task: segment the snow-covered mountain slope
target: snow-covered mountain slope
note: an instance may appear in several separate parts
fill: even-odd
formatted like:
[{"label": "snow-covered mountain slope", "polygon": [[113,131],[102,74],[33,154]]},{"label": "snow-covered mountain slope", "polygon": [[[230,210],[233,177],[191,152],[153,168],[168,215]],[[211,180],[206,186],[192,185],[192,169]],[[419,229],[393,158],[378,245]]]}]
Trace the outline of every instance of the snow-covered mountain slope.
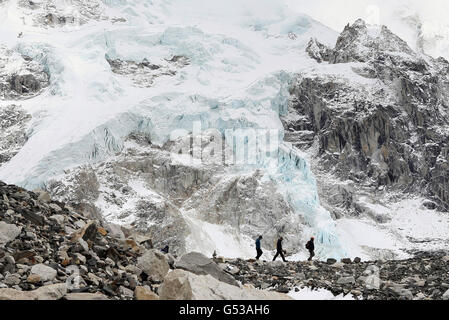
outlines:
[{"label": "snow-covered mountain slope", "polygon": [[[23,64],[27,61],[36,68],[22,67],[35,77],[46,75],[50,82],[33,91],[33,97],[8,96],[0,102],[1,109],[14,104],[30,117],[14,127],[18,134],[25,132],[25,137],[5,151],[14,156],[0,167],[0,180],[30,188],[47,188],[53,195],[121,224],[133,225],[152,235],[156,245],[169,243],[178,252],[194,249],[210,255],[216,249],[220,255],[247,257],[252,254],[253,238],[260,233],[266,234],[265,248],[272,249],[278,234],[287,235],[285,246],[300,259],[305,255],[303,243],[312,234],[317,237],[319,258],[370,255],[379,243],[363,241],[350,225],[333,220],[329,211],[321,206],[318,193],[322,186],[316,184],[307,155],[284,141],[284,127],[280,117],[289,116],[290,89],[298,73],[315,67],[317,63],[305,52],[311,38],[330,47],[336,43],[339,34],[308,16],[294,12],[282,1],[257,0],[237,1],[163,0],[141,1],[71,1],[43,0],[35,1],[9,0],[0,3],[0,44]],[[220,141],[224,139],[225,129],[274,129],[280,144],[272,153],[263,152],[254,164],[236,166],[192,163],[190,158],[177,155],[173,148],[180,140],[170,142],[170,137],[182,135],[197,139],[192,133],[195,123],[200,123],[202,129],[217,129]],[[0,68],[0,74],[9,84],[16,71],[4,72]],[[374,80],[355,76],[367,86]],[[379,232],[377,225],[368,226],[373,233]]]},{"label": "snow-covered mountain slope", "polygon": [[[46,13],[45,0],[35,9],[24,8],[21,1],[9,1],[3,4],[2,13],[7,18],[2,20],[1,39],[11,48],[43,64],[51,78],[50,89],[32,101],[23,102],[23,107],[35,113],[44,111],[34,118],[33,134],[21,153],[1,171],[0,177],[33,188],[53,174],[71,165],[85,161],[96,143],[105,150],[98,157],[120,150],[120,140],[133,129],[135,122],[152,118],[150,128],[153,142],[164,143],[172,129],[182,126],[177,119],[180,115],[187,114],[198,120],[206,111],[215,110],[210,117],[229,119],[237,119],[242,112],[257,115],[251,119],[255,127],[282,128],[276,114],[286,100],[288,75],[281,72],[300,68],[305,63],[303,48],[311,35],[321,34],[325,42],[335,41],[336,33],[305,16],[288,16],[288,12],[267,8],[274,10],[262,21],[256,13],[249,14],[243,9],[223,14],[223,5],[206,5],[189,1],[113,2],[101,3],[104,15],[124,18],[120,22],[91,18],[87,24],[66,24],[48,28],[46,24],[35,22],[34,16]],[[134,86],[131,79],[113,73],[107,59],[141,62],[144,58],[156,65],[165,64],[177,54],[190,58],[190,65],[177,71],[174,75],[161,75],[151,90]],[[123,124],[122,129],[109,124],[109,130],[117,143],[109,148],[104,145],[104,124],[118,122]],[[128,113],[138,114],[141,119],[123,119]],[[29,10],[37,11],[34,15],[24,16]],[[250,102],[251,108],[238,106]],[[191,130],[191,123],[187,120],[186,129]],[[78,6],[73,7],[74,12],[80,11]],[[234,8],[231,3],[224,8]],[[22,31],[23,37],[15,38]],[[155,120],[158,116],[165,120]],[[84,5],[83,1],[74,4]]]}]

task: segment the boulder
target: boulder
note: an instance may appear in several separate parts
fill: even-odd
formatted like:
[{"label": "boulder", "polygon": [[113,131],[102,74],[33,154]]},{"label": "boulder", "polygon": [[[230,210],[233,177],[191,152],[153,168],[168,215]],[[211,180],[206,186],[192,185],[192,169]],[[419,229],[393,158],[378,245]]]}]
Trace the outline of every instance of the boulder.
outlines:
[{"label": "boulder", "polygon": [[99,293],[70,293],[65,296],[66,301],[67,300],[81,301],[94,300],[109,300],[108,297],[103,294]]},{"label": "boulder", "polygon": [[182,269],[193,273],[199,275],[210,275],[216,279],[223,282],[227,283],[231,285],[238,286],[237,281],[229,274],[222,270],[213,260],[208,258],[202,254],[197,252],[192,252],[184,255],[178,260],[175,263],[175,269]]},{"label": "boulder", "polygon": [[125,236],[121,228],[121,226],[111,223],[109,223],[105,225],[105,229],[108,231],[110,236],[116,239],[123,240],[125,240]]},{"label": "boulder", "polygon": [[119,292],[121,297],[127,299],[132,299],[134,296],[134,292],[131,290],[123,286],[120,286],[119,288]]},{"label": "boulder", "polygon": [[336,259],[330,258],[328,259],[327,260],[327,264],[331,265],[336,263],[338,261]]},{"label": "boulder", "polygon": [[39,194],[38,199],[39,201],[43,202],[47,202],[47,203],[51,201],[51,199],[50,195],[46,192],[41,190],[38,190],[34,192],[38,194]]},{"label": "boulder", "polygon": [[171,271],[166,277],[158,292],[161,300],[291,300],[291,298],[284,294],[256,289],[252,287],[239,287],[219,281],[210,275],[197,275],[181,269]]},{"label": "boulder", "polygon": [[172,254],[168,253],[166,254],[165,255],[167,261],[170,266],[170,267],[174,267],[175,262],[175,258]]},{"label": "boulder", "polygon": [[0,289],[0,300],[58,300],[62,298],[67,292],[67,288],[66,284],[54,284],[50,285],[44,286],[32,291],[21,291],[14,289],[7,288],[5,289]]},{"label": "boulder", "polygon": [[348,276],[350,277],[340,277],[337,281],[338,284],[344,284],[342,285],[349,284],[354,284],[355,282],[355,278],[352,276]]},{"label": "boulder", "polygon": [[50,216],[49,219],[54,221],[58,223],[59,225],[63,226],[65,221],[65,216],[60,214],[57,214]]},{"label": "boulder", "polygon": [[148,287],[139,286],[135,288],[134,295],[136,300],[159,300],[159,296],[150,290]]},{"label": "boulder", "polygon": [[442,299],[445,300],[449,300],[449,290],[448,290],[443,294]]},{"label": "boulder", "polygon": [[402,299],[411,300],[413,300],[413,294],[410,290],[403,288],[399,285],[397,286],[393,286],[392,289],[395,293],[399,295]]},{"label": "boulder", "polygon": [[142,256],[138,258],[137,267],[148,275],[152,280],[157,281],[162,281],[167,273],[171,269],[164,255],[160,251],[156,250],[148,251]]},{"label": "boulder", "polygon": [[20,235],[22,228],[12,224],[8,224],[2,221],[0,221],[0,245],[3,244],[7,243],[13,240],[18,236]]},{"label": "boulder", "polygon": [[2,288],[4,289],[0,289],[0,300],[37,300],[37,296],[31,292],[20,291],[15,289],[7,288]]},{"label": "boulder", "polygon": [[337,263],[332,264],[332,267],[337,268],[344,268],[344,263],[340,262],[335,262]]},{"label": "boulder", "polygon": [[49,204],[49,207],[55,211],[58,212],[62,211],[61,207],[54,203],[50,203],[52,204]]},{"label": "boulder", "polygon": [[58,300],[62,298],[63,296],[67,294],[67,286],[64,282],[59,284],[54,284],[41,287],[31,292],[36,295],[38,301],[39,300]]},{"label": "boulder", "polygon": [[4,283],[9,286],[14,286],[20,284],[21,280],[19,275],[15,274],[10,274],[6,276],[4,280]]},{"label": "boulder", "polygon": [[38,265],[34,265],[31,269],[31,274],[38,275],[43,282],[49,281],[53,281],[57,275],[57,271],[54,269],[46,265],[42,264],[36,264]]},{"label": "boulder", "polygon": [[32,274],[27,277],[27,282],[32,284],[36,284],[40,282],[41,282],[41,277],[37,274]]},{"label": "boulder", "polygon": [[95,242],[96,237],[98,232],[98,228],[95,222],[93,222],[89,224],[84,228],[84,234],[82,235],[82,239],[86,241],[90,240],[91,241]]}]

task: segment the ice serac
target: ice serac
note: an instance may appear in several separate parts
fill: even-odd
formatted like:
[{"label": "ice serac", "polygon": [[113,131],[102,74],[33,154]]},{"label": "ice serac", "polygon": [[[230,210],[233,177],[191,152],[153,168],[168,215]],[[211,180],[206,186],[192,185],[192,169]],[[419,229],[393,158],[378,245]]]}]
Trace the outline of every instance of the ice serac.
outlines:
[{"label": "ice serac", "polygon": [[[279,149],[279,173],[277,178],[279,179],[281,188],[288,201],[293,207],[296,212],[304,217],[306,223],[312,229],[307,235],[314,236],[319,245],[317,251],[319,256],[340,258],[346,255],[344,248],[340,244],[336,230],[336,225],[329,212],[321,206],[318,193],[316,182],[305,155],[296,149],[289,143],[283,143]],[[308,241],[305,236],[302,242]]]}]

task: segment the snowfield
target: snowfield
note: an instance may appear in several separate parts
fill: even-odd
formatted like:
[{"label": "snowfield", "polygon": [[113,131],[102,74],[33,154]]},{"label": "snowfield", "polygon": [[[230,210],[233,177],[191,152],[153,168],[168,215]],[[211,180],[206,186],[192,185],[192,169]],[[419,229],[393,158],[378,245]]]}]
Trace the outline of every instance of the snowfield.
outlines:
[{"label": "snowfield", "polygon": [[318,289],[314,290],[309,288],[304,288],[299,290],[298,292],[294,291],[294,290],[287,294],[292,298],[296,300],[351,300],[355,300],[352,296],[352,295],[347,294],[349,295],[344,296],[343,294],[336,296],[331,292],[327,290],[323,289]]}]

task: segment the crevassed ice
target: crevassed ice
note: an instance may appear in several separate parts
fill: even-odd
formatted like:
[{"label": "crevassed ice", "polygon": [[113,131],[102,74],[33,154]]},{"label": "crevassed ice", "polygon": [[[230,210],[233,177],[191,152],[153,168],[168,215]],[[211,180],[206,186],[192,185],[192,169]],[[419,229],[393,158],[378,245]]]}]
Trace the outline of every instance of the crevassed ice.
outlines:
[{"label": "crevassed ice", "polygon": [[[23,107],[33,115],[29,140],[18,155],[0,169],[0,179],[32,189],[69,168],[82,164],[100,161],[122,150],[124,138],[132,131],[147,134],[154,143],[162,144],[168,140],[172,131],[176,129],[191,131],[193,122],[200,121],[203,129],[218,128],[223,134],[226,129],[251,128],[278,129],[280,142],[283,137],[283,127],[279,117],[287,113],[289,93],[288,88],[292,75],[312,62],[305,58],[304,48],[311,36],[317,36],[322,43],[334,42],[338,34],[305,15],[293,12],[280,1],[256,0],[243,1],[155,0],[146,2],[112,0],[104,2],[106,17],[125,17],[126,22],[113,24],[106,20],[93,21],[81,26],[41,29],[21,22],[21,13],[10,6],[6,22],[0,22],[0,36],[22,32],[25,36],[20,39],[8,36],[9,42],[18,51],[31,57],[44,65],[51,78],[51,85],[44,95],[23,102]],[[344,255],[335,235],[335,226],[328,212],[320,206],[315,181],[304,157],[290,146],[283,144],[275,157],[258,159],[258,167],[264,169],[270,178],[277,181],[286,198],[297,213],[303,216],[324,248],[326,257]],[[141,61],[144,57],[157,64],[170,58],[174,55],[186,55],[192,63],[174,75],[159,78],[150,89],[135,88],[128,79],[113,74],[105,58]]]}]

